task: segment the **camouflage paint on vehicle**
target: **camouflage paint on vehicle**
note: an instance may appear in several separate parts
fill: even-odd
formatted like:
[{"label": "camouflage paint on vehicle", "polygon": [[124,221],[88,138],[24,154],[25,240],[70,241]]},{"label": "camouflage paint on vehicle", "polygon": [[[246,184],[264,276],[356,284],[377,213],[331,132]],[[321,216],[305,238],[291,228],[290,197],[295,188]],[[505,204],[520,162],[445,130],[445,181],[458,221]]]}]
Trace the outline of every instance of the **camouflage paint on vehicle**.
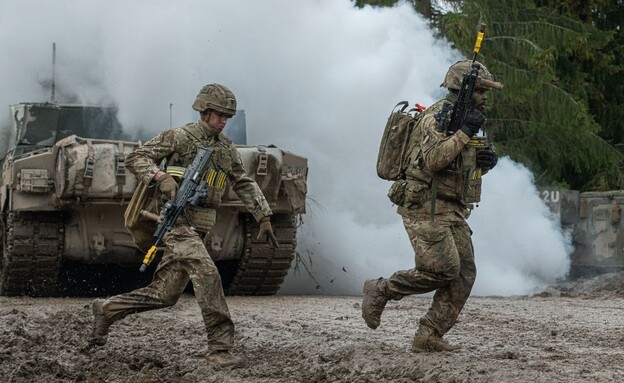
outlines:
[{"label": "camouflage paint on vehicle", "polygon": [[624,270],[624,225],[622,218],[621,206],[624,202],[624,191],[588,192],[581,193],[577,191],[556,189],[541,189],[540,194],[541,198],[558,218],[564,230],[570,233],[574,249],[570,256],[571,262],[570,278],[574,278]]}]

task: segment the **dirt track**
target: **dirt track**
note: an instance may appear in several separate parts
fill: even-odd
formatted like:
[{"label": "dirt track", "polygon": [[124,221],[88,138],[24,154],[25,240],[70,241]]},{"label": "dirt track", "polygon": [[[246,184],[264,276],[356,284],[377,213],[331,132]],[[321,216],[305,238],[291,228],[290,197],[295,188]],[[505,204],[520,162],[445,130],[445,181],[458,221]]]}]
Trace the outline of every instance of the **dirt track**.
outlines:
[{"label": "dirt track", "polygon": [[229,297],[228,301],[237,329],[237,353],[247,359],[244,367],[232,371],[216,371],[204,363],[205,341],[200,313],[192,295],[185,295],[174,308],[131,316],[113,326],[108,345],[89,354],[79,352],[91,325],[90,298],[49,298],[41,299],[0,297],[0,382],[346,382],[624,382],[624,299],[607,295],[588,297],[554,297],[544,293],[545,297],[485,298],[473,297],[468,302],[458,324],[447,336],[449,341],[462,344],[464,349],[454,353],[410,353],[408,347],[419,317],[428,308],[430,297],[414,297],[390,303],[378,330],[369,330],[359,316],[361,297],[282,296],[253,298],[249,297]]}]

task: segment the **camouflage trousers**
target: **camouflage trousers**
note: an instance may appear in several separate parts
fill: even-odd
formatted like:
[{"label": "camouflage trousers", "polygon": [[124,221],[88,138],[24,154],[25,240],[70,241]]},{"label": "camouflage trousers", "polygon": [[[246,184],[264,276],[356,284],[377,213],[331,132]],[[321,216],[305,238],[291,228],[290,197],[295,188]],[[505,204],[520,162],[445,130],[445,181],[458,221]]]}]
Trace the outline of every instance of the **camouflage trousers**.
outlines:
[{"label": "camouflage trousers", "polygon": [[103,306],[105,317],[112,321],[120,320],[129,314],[147,311],[174,305],[183,292],[189,281],[192,281],[196,299],[200,307],[207,332],[210,350],[228,350],[233,347],[234,327],[225,298],[218,270],[208,253],[199,235],[180,219],[172,231],[166,234],[163,241],[166,247],[163,257],[159,263],[153,277],[153,281],[147,286],[133,291],[108,298]]},{"label": "camouflage trousers", "polygon": [[420,319],[420,324],[436,330],[441,337],[452,328],[469,296],[476,277],[476,267],[474,261],[474,253],[471,237],[471,231],[465,220],[437,218],[435,222],[425,219],[416,219],[403,216],[404,225],[415,253],[415,268],[408,270],[397,271],[388,279],[387,284],[390,295],[394,298],[400,298],[407,295],[427,293],[436,290],[431,307],[424,317]]}]

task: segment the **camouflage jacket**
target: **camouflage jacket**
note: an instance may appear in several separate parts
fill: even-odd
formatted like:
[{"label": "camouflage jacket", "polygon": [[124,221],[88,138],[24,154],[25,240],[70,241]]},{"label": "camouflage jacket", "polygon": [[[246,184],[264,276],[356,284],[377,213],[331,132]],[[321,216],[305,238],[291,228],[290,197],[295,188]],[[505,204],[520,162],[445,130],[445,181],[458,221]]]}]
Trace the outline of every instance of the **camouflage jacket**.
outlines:
[{"label": "camouflage jacket", "polygon": [[162,132],[155,137],[133,151],[126,159],[126,167],[145,184],[149,185],[153,183],[153,177],[160,169],[157,165],[166,158],[169,165],[186,167],[193,161],[198,146],[214,149],[210,162],[213,165],[205,176],[208,185],[206,198],[199,205],[204,207],[215,208],[220,205],[228,183],[257,221],[272,214],[271,210],[261,190],[254,180],[246,176],[245,170],[242,159],[231,140],[225,134],[212,132],[196,122],[184,126]]},{"label": "camouflage jacket", "polygon": [[[445,103],[454,102],[457,96],[449,92],[447,97],[437,102],[425,110],[424,115],[420,120],[414,134],[410,138],[409,149],[411,162],[406,172],[408,183],[406,191],[407,205],[399,208],[399,214],[416,217],[431,215],[431,197],[434,192],[436,197],[435,214],[442,214],[454,212],[466,219],[473,204],[480,201],[481,187],[481,175],[486,173],[476,167],[476,150],[473,146],[473,141],[461,130],[449,136],[445,131],[439,131],[436,115]],[[410,198],[416,202],[410,204]]]}]

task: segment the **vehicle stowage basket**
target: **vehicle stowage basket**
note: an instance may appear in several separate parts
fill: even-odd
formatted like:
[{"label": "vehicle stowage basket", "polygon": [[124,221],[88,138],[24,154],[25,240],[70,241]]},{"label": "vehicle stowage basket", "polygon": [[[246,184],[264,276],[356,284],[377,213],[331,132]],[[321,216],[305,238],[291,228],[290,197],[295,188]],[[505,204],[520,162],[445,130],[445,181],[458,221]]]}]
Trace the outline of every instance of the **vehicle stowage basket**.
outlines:
[{"label": "vehicle stowage basket", "polygon": [[58,141],[55,145],[57,150],[56,161],[56,168],[55,191],[58,198],[65,199],[78,197],[93,199],[130,199],[137,185],[137,180],[133,174],[125,169],[125,158],[140,144],[137,142],[117,141],[93,139],[86,139],[73,135]]}]

